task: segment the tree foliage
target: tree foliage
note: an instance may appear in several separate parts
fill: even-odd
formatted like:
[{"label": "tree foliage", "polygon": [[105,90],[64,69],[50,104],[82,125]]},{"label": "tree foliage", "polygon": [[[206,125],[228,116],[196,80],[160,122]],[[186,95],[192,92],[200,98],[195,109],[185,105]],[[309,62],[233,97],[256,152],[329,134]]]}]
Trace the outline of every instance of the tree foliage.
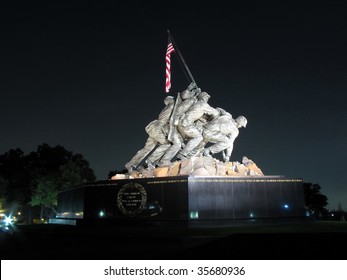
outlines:
[{"label": "tree foliage", "polygon": [[40,206],[42,205],[49,208],[54,209],[57,204],[57,195],[58,187],[54,179],[42,177],[38,179],[36,187],[33,192],[30,203],[33,206]]},{"label": "tree foliage", "polygon": [[317,184],[308,183],[304,183],[303,186],[304,190],[305,204],[310,213],[314,216],[319,217],[322,215],[327,213],[328,211],[325,207],[328,203],[328,197],[321,193],[321,187]]},{"label": "tree foliage", "polygon": [[19,204],[23,204],[27,203],[30,198],[31,192],[30,188],[26,187],[30,185],[30,177],[29,175],[30,165],[27,164],[27,159],[24,155],[24,152],[20,149],[12,149],[0,156],[0,175],[3,179],[7,181],[6,196],[6,200],[11,202],[14,201],[18,202]]},{"label": "tree foliage", "polygon": [[45,143],[38,146],[36,151],[25,155],[21,149],[12,149],[8,152],[0,156],[0,199],[1,197],[1,190],[5,187],[5,195],[7,204],[10,205],[14,203],[21,206],[30,205],[43,205],[44,207],[55,208],[57,197],[57,192],[83,183],[95,181],[94,171],[89,166],[89,162],[80,154],[74,153],[59,145],[52,147]]},{"label": "tree foliage", "polygon": [[4,176],[0,176],[0,209],[3,209],[5,207],[6,197],[6,192],[8,185],[8,181],[4,178],[2,177]]}]

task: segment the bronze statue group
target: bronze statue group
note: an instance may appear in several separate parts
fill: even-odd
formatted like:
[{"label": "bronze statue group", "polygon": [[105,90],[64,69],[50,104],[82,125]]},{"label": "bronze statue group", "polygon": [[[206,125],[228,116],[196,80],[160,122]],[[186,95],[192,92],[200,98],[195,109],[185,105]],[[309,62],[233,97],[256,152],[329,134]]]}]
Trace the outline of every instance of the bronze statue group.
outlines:
[{"label": "bronze statue group", "polygon": [[156,120],[149,123],[145,129],[148,135],[148,138],[143,148],[137,152],[129,162],[125,166],[129,173],[138,167],[145,158],[146,167],[151,169],[160,166],[170,165],[174,158],[181,160],[202,156],[212,157],[214,154],[221,153],[225,162],[229,161],[233,148],[234,142],[239,133],[239,128],[247,126],[247,119],[243,116],[238,116],[235,120],[229,112],[221,108],[213,108],[208,103],[210,95],[199,88],[192,82],[184,92],[179,93],[175,101],[174,96],[167,96],[164,100],[165,107],[161,112]]}]

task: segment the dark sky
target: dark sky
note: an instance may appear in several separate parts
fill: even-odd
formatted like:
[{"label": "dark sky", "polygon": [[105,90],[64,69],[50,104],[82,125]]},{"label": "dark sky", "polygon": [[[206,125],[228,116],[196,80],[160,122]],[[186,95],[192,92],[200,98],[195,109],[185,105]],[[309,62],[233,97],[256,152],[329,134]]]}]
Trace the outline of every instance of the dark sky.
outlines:
[{"label": "dark sky", "polygon": [[[347,208],[347,186],[345,178],[347,151],[347,91],[347,6],[344,1],[286,1],[112,1],[28,1],[0,4],[0,93],[1,99],[0,122],[1,126],[0,155],[13,148],[20,148],[27,154],[43,143],[63,146],[68,150],[82,154],[90,163],[99,179],[106,179],[110,170],[122,170],[125,164],[144,144],[147,138],[144,128],[150,121],[155,120],[163,107],[165,76],[165,55],[167,43],[167,28],[170,30],[199,87],[211,95],[210,106],[224,108],[234,116],[243,115],[248,119],[247,128],[242,128],[235,144],[231,161],[240,161],[244,155],[255,161],[266,175],[282,175],[302,178],[305,182],[318,183],[329,199],[329,208],[336,209],[339,202]],[[172,54],[172,96],[185,89],[189,83],[178,63],[177,56]]]}]

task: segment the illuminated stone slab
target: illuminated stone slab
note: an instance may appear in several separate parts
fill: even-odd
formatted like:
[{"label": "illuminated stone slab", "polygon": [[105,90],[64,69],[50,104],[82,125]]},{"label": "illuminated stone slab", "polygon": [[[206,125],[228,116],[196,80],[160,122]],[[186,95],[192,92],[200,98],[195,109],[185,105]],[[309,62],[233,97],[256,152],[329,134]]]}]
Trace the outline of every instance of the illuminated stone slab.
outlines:
[{"label": "illuminated stone slab", "polygon": [[139,220],[162,221],[199,221],[277,218],[298,217],[305,217],[305,208],[302,179],[277,176],[236,177],[224,176],[206,177],[177,176],[175,177],[133,179],[98,181],[58,193],[58,210],[57,219],[71,219],[88,221],[97,220]]}]

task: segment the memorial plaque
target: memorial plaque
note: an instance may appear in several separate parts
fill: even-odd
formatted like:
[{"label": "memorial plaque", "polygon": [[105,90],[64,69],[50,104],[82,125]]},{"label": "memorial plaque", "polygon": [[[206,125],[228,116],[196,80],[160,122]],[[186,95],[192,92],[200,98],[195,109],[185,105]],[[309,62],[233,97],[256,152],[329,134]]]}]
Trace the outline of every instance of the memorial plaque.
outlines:
[{"label": "memorial plaque", "polygon": [[143,187],[139,184],[134,182],[130,182],[122,187],[119,191],[117,197],[117,205],[119,210],[124,214],[132,216],[142,212],[142,211],[147,204],[147,193],[144,187]]}]

